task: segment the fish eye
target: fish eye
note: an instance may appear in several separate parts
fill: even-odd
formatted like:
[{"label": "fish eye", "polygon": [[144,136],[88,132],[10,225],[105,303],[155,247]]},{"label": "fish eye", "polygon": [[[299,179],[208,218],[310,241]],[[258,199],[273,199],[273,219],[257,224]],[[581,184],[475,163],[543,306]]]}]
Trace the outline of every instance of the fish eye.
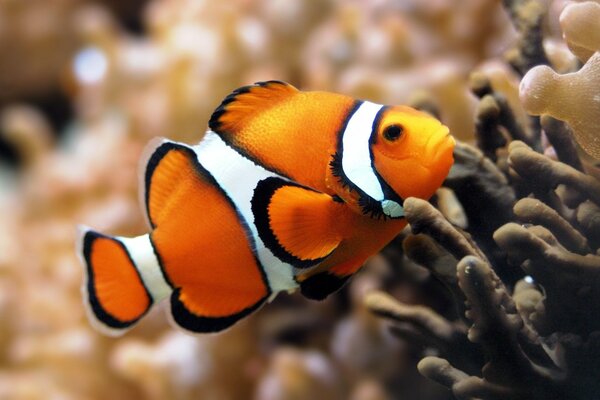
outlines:
[{"label": "fish eye", "polygon": [[386,140],[391,141],[395,141],[399,139],[402,135],[404,129],[402,125],[394,124],[386,127],[383,132],[383,136]]}]

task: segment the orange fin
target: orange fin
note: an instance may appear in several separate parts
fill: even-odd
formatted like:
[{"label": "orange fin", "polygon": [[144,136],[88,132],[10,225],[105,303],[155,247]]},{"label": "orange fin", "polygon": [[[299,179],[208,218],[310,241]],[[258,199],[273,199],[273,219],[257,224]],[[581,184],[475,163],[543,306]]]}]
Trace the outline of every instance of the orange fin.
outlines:
[{"label": "orange fin", "polygon": [[[215,302],[214,295],[212,292],[206,290],[202,287],[196,287],[193,285],[188,285],[183,288],[176,289],[171,296],[171,317],[176,325],[192,333],[207,333],[218,332],[228,328],[238,321],[252,313],[262,306],[268,298],[266,296],[253,304],[242,310],[228,315],[220,316],[212,316],[202,310],[205,309]],[[216,301],[232,303],[236,301],[234,292],[231,292],[228,299],[218,294]],[[211,297],[214,299],[205,300]]]},{"label": "orange fin", "polygon": [[189,185],[194,185],[196,181],[195,171],[190,166],[190,157],[196,157],[193,149],[186,145],[165,140],[161,140],[148,158],[148,160],[144,176],[144,188],[143,199],[149,222],[152,228],[156,228],[170,213],[171,209],[186,201],[183,197]]},{"label": "orange fin", "polygon": [[336,249],[342,238],[335,222],[336,216],[343,204],[330,196],[279,178],[269,178],[260,182],[256,189],[252,202],[252,208],[259,234],[266,246],[280,259],[298,268],[308,268],[321,262]]},{"label": "orange fin", "polygon": [[160,255],[160,264],[172,288],[170,317],[177,326],[193,333],[216,332],[227,328],[261,306],[271,294],[266,277],[252,250],[252,242],[248,239],[249,234],[233,202],[199,161],[194,149],[182,144],[166,142],[159,145],[149,160],[147,171],[147,208],[151,223],[155,226],[152,237],[156,252]]},{"label": "orange fin", "polygon": [[126,247],[120,240],[89,230],[83,230],[81,240],[81,252],[84,261],[86,276],[82,290],[83,290],[90,317],[95,326],[104,332],[111,335],[119,335],[136,323],[152,306],[153,300],[142,279]]},{"label": "orange fin", "polygon": [[212,131],[220,133],[225,132],[234,133],[241,127],[251,118],[260,112],[288,99],[300,91],[291,85],[284,82],[272,80],[273,81],[260,82],[239,88],[226,97],[212,115],[209,122],[209,126]]}]

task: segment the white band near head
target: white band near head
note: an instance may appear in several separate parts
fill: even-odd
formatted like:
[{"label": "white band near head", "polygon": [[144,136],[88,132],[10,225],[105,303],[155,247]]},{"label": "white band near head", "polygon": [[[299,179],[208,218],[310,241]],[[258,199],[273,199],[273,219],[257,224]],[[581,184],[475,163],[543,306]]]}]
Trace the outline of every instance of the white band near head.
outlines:
[{"label": "white band near head", "polygon": [[375,200],[380,201],[384,200],[384,194],[380,183],[373,170],[369,142],[372,133],[373,125],[378,113],[383,106],[381,105],[365,101],[358,108],[350,118],[342,135],[342,168],[345,175],[350,181],[368,195]]},{"label": "white band near head", "polygon": [[395,201],[386,199],[383,190],[381,183],[373,170],[373,163],[371,158],[370,143],[370,139],[373,132],[375,121],[383,106],[372,102],[364,101],[358,108],[350,118],[342,135],[342,168],[345,175],[349,180],[366,194],[375,200],[381,202],[382,210],[384,214],[394,218],[400,217],[404,215],[403,207]]}]

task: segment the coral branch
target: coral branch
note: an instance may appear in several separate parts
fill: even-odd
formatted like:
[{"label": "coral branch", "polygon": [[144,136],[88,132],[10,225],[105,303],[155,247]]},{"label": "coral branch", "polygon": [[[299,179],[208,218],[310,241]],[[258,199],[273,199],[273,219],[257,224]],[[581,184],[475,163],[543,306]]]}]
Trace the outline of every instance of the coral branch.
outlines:
[{"label": "coral branch", "polygon": [[506,141],[499,129],[499,125],[500,107],[492,95],[485,95],[481,100],[478,105],[476,121],[476,134],[477,146],[483,151],[485,155],[493,161],[496,161],[496,150],[506,145]]},{"label": "coral branch", "polygon": [[[495,120],[499,125],[504,127],[513,140],[520,140],[531,146],[538,146],[537,141],[529,137],[524,127],[519,124],[512,109],[504,95],[493,90],[491,83],[487,76],[480,72],[475,72],[471,74],[469,83],[472,92],[481,99],[476,116],[476,133],[478,136],[485,135],[490,136],[493,132],[483,132],[484,127],[488,125],[482,121],[489,117],[486,116],[497,114]],[[504,141],[503,145],[507,143],[502,136],[493,125],[491,130],[497,132],[497,136],[494,140],[498,142]],[[478,146],[485,151],[485,147]]]},{"label": "coral branch", "polygon": [[468,220],[463,207],[453,190],[449,188],[443,187],[436,191],[437,206],[441,213],[454,225],[462,229],[466,229],[468,226]]},{"label": "coral branch", "polygon": [[586,235],[593,248],[597,248],[600,247],[600,207],[590,201],[584,202],[578,207],[576,215],[577,222],[582,230]]},{"label": "coral branch", "polygon": [[423,200],[415,198],[409,198],[404,201],[405,216],[411,227],[413,233],[426,233],[437,241],[457,259],[459,259],[467,255],[474,255],[484,258],[486,257],[477,246],[468,238],[464,235],[460,233],[445,219],[441,213],[430,204]]},{"label": "coral branch", "polygon": [[546,115],[541,117],[542,127],[549,141],[555,150],[558,160],[580,171],[583,171],[583,167],[581,161],[577,152],[576,145],[569,127],[563,122]]},{"label": "coral branch", "polygon": [[[590,317],[599,314],[595,306],[600,302],[600,256],[574,254],[568,251],[558,244],[553,236],[549,231],[531,228],[526,228],[514,223],[510,223],[497,230],[494,236],[499,246],[506,250],[512,259],[522,264],[523,268],[533,276],[537,282],[543,286],[546,294],[546,304],[545,328],[560,331],[567,330],[584,334],[588,334],[594,330],[600,329],[600,315],[594,318]],[[549,333],[543,329],[541,333]]]},{"label": "coral branch", "polygon": [[509,61],[518,72],[523,75],[534,66],[542,64],[550,64],[543,49],[542,22],[547,10],[542,2],[535,0],[503,0],[503,5],[507,10],[514,26],[520,34],[520,39],[518,45],[509,56]]},{"label": "coral branch", "polygon": [[590,176],[585,174],[566,164],[559,162],[555,162],[544,156],[535,152],[529,148],[522,142],[515,141],[510,144],[509,149],[509,164],[522,178],[526,179],[535,186],[553,189],[559,184],[565,184],[575,189],[586,196],[596,204],[600,204],[600,182]]},{"label": "coral branch", "polygon": [[420,373],[426,377],[444,386],[451,388],[456,384],[469,377],[470,376],[460,370],[453,367],[446,359],[430,356],[424,358],[418,363],[417,367]]},{"label": "coral branch", "polygon": [[517,333],[522,327],[522,321],[516,310],[514,303],[497,277],[490,268],[488,264],[477,258],[469,256],[460,261],[457,268],[460,286],[467,298],[470,308],[466,315],[473,323],[467,335],[472,342],[483,344],[485,351],[493,361],[487,364],[484,370],[484,376],[502,382],[515,381],[524,373],[530,374],[532,370],[529,361],[522,352],[517,341]]},{"label": "coral branch", "polygon": [[552,231],[560,243],[570,250],[580,254],[585,254],[590,252],[586,238],[574,228],[554,210],[538,200],[529,198],[524,198],[516,203],[513,210],[517,218],[522,222],[542,225]]},{"label": "coral branch", "polygon": [[508,266],[504,266],[504,256],[492,239],[492,234],[497,228],[511,220],[513,216],[511,210],[516,199],[515,190],[510,186],[506,177],[494,163],[475,147],[459,142],[454,150],[455,162],[445,183],[448,187],[452,188],[464,208],[469,223],[468,228],[480,248],[495,265],[502,265],[501,277],[514,280],[514,275],[518,275],[518,271]]},{"label": "coral branch", "polygon": [[400,303],[390,296],[382,292],[372,292],[367,295],[365,299],[365,304],[373,313],[400,322],[407,322],[416,327],[421,333],[425,334],[429,337],[449,341],[456,334],[457,328],[444,318],[427,307],[418,305],[408,305]]}]

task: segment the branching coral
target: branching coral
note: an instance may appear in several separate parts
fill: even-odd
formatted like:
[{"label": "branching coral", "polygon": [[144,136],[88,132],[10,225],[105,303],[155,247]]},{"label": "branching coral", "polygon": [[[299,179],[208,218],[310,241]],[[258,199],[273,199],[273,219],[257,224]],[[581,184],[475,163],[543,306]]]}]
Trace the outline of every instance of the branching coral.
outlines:
[{"label": "branching coral", "polygon": [[[455,164],[445,184],[452,189],[465,213],[466,221],[460,228],[453,225],[429,203],[415,199],[405,200],[406,217],[414,233],[405,239],[402,249],[408,258],[429,270],[448,290],[455,302],[457,314],[402,302],[381,292],[372,293],[364,300],[371,311],[391,321],[391,330],[405,340],[428,349],[417,367],[421,374],[449,388],[457,399],[585,399],[597,397],[600,387],[596,379],[600,366],[600,317],[597,306],[600,302],[600,181],[590,173],[595,170],[580,154],[573,138],[594,156],[600,112],[595,96],[600,96],[598,53],[590,56],[585,66],[576,73],[559,76],[548,66],[533,66],[549,63],[542,50],[541,22],[544,10],[540,3],[533,1],[506,1],[510,15],[522,36],[511,61],[517,70],[525,75],[521,84],[521,96],[525,110],[533,114],[546,114],[541,119],[533,117],[527,127],[511,116],[512,108],[500,94],[495,92],[485,74],[476,73],[471,76],[471,89],[480,100],[475,116],[477,148],[459,142],[455,152]],[[599,25],[590,23],[598,4],[584,3],[568,6],[560,17],[568,44],[590,49]],[[581,35],[586,25],[590,31],[590,36]],[[581,19],[581,27],[572,26]]]},{"label": "branching coral", "polygon": [[[420,373],[451,388],[458,398],[512,399],[573,398],[586,398],[598,387],[582,389],[581,383],[591,379],[597,361],[584,351],[594,350],[596,333],[589,334],[596,326],[584,327],[597,322],[585,322],[598,302],[591,293],[600,293],[596,288],[590,288],[586,281],[595,282],[592,275],[599,268],[597,256],[583,256],[571,253],[556,242],[550,243],[551,232],[539,226],[525,228],[513,223],[506,224],[496,232],[495,238],[502,248],[508,249],[511,261],[522,265],[545,290],[541,291],[538,286],[520,280],[513,293],[502,283],[479,249],[470,244],[467,236],[455,229],[429,204],[421,200],[407,199],[407,217],[415,232],[426,232],[429,236],[411,236],[404,242],[407,255],[427,267],[447,284],[451,291],[465,299],[466,310],[458,300],[457,305],[464,310],[468,328],[459,321],[449,321],[426,307],[403,304],[384,294],[374,293],[367,297],[366,304],[376,313],[394,321],[394,331],[409,339],[417,337],[420,343],[435,348],[441,357],[426,357],[419,364]],[[523,208],[530,208],[526,214],[541,220],[554,218],[553,225],[560,224],[559,216],[547,217],[548,210],[543,207],[538,212],[537,200],[523,199],[515,205],[515,212],[523,216]],[[415,246],[431,240],[426,237],[444,238],[437,245],[436,252],[428,251],[430,260],[422,255],[422,247],[416,251]],[[571,299],[558,295],[556,291],[568,291]],[[481,368],[481,377],[475,376],[473,368]],[[577,274],[582,269],[588,270],[588,277]],[[564,315],[570,315],[572,320],[568,321]],[[553,270],[562,266],[561,272]],[[590,369],[581,368],[582,363]],[[406,334],[415,331],[418,335]]]}]

